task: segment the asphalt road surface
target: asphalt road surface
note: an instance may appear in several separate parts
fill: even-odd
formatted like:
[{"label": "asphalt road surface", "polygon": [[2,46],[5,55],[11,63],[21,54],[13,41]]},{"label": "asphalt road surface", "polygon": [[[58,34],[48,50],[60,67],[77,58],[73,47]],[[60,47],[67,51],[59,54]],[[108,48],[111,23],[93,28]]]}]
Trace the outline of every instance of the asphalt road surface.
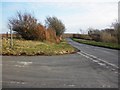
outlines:
[{"label": "asphalt road surface", "polygon": [[93,46],[91,45],[81,44],[72,40],[68,38],[67,40],[69,43],[70,44],[80,50],[84,52],[85,53],[89,54],[96,57],[106,61],[107,62],[111,63],[117,66],[118,66],[118,50],[105,48],[101,47]]},{"label": "asphalt road surface", "polygon": [[[85,56],[79,53],[74,54],[65,55],[57,56],[3,56],[2,59],[2,81],[3,79],[2,84],[3,88],[118,88],[118,71],[114,69],[112,69],[108,67],[104,64],[99,62],[95,62],[91,60]],[[73,41],[68,41],[71,43],[73,43]]]}]

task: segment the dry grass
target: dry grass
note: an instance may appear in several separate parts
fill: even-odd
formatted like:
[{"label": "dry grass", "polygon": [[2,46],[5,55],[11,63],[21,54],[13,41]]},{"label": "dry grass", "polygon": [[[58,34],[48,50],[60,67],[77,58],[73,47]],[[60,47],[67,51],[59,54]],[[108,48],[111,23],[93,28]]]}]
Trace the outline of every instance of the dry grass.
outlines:
[{"label": "dry grass", "polygon": [[113,36],[109,33],[105,32],[101,34],[100,37],[100,38],[102,42],[106,42],[109,43],[109,42],[113,43],[117,43],[118,41],[118,39],[114,36]]},{"label": "dry grass", "polygon": [[58,44],[45,42],[36,41],[26,40],[20,40],[14,39],[13,45],[13,49],[10,48],[10,43],[9,45],[10,40],[3,39],[2,42],[2,53],[0,54],[5,55],[59,55],[72,53],[76,52],[76,49],[71,46],[70,45],[65,42],[67,41],[62,41],[62,42]]},{"label": "dry grass", "polygon": [[77,42],[90,45],[102,47],[114,49],[119,49],[120,51],[120,45],[115,43],[111,43],[101,42],[92,41],[88,40],[85,40],[73,38],[71,39]]}]

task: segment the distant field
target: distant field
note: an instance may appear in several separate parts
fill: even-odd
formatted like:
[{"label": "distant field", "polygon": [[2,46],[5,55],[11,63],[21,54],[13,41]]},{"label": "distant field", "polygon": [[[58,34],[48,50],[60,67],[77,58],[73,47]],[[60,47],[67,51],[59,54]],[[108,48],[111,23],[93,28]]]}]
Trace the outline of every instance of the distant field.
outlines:
[{"label": "distant field", "polygon": [[2,55],[59,55],[73,53],[77,51],[75,48],[68,44],[67,43],[65,40],[58,44],[45,42],[36,41],[26,40],[22,40],[14,39],[13,42],[14,46],[13,44],[13,49],[10,48],[10,43],[9,45],[10,40],[4,39],[2,41]]},{"label": "distant field", "polygon": [[80,43],[91,45],[102,47],[114,49],[119,49],[120,51],[120,45],[119,45],[115,43],[111,43],[99,42],[87,40],[78,39],[74,38],[71,39],[73,40]]}]

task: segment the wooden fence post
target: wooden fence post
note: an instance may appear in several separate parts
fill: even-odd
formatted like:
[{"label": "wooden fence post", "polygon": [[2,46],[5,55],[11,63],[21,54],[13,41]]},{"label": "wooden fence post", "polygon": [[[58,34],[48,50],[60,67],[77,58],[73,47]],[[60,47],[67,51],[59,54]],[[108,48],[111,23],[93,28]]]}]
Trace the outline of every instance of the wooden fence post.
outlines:
[{"label": "wooden fence post", "polygon": [[13,46],[13,38],[12,31],[12,27],[10,27],[10,47],[12,50]]}]

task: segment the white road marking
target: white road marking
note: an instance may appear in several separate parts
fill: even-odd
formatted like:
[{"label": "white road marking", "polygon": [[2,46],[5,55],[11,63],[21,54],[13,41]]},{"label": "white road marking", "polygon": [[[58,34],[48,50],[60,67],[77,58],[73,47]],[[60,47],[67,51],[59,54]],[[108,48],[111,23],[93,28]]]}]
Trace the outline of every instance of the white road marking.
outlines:
[{"label": "white road marking", "polygon": [[76,86],[72,84],[70,85],[67,86],[73,87]]},{"label": "white road marking", "polygon": [[21,62],[17,62],[17,63],[25,65],[29,65],[33,63],[32,62],[28,62],[22,61]]},{"label": "white road marking", "polygon": [[118,73],[117,74],[119,73],[115,71],[114,73]]},{"label": "white road marking", "polygon": [[12,81],[8,83],[15,84],[27,84],[24,82],[20,82],[16,81]]},{"label": "white road marking", "polygon": [[98,63],[99,65],[104,66],[106,65],[103,63]]},{"label": "white road marking", "polygon": [[16,67],[20,67],[20,68],[25,66],[23,65],[15,65]]},{"label": "white road marking", "polygon": [[93,62],[97,62],[96,63],[100,61],[94,60],[93,61]]},{"label": "white road marking", "polygon": [[21,61],[16,62],[19,64],[13,66],[18,67],[20,68],[25,67],[33,63],[31,62],[27,62],[23,61],[19,62]]},{"label": "white road marking", "polygon": [[1,81],[4,83],[16,84],[28,84],[26,82],[16,81]]},{"label": "white road marking", "polygon": [[[82,51],[76,53],[83,55],[81,56],[83,56],[92,60],[93,61],[94,60],[95,63],[96,62],[102,62],[111,66],[116,67],[114,68],[119,68],[117,65],[110,63],[106,61],[95,56],[84,52]],[[95,60],[93,59],[95,59],[97,60]]]}]

